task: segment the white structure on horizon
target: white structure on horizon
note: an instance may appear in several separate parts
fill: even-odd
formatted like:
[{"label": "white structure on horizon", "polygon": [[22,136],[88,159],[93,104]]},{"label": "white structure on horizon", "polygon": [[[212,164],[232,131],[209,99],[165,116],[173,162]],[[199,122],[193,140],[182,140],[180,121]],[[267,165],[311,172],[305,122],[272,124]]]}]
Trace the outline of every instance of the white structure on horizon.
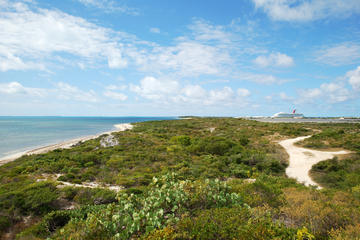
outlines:
[{"label": "white structure on horizon", "polygon": [[273,115],[272,118],[303,118],[304,116],[304,115],[300,113],[296,113],[296,109],[294,109],[292,113],[288,113],[280,112]]}]

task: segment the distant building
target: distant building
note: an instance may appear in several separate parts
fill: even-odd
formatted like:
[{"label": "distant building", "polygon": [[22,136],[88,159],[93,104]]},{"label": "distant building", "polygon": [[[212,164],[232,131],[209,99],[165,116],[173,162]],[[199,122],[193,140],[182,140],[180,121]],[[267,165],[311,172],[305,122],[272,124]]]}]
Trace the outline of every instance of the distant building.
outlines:
[{"label": "distant building", "polygon": [[296,109],[294,109],[292,113],[288,113],[280,112],[273,115],[272,118],[303,118],[304,116],[304,115],[300,113],[296,113]]}]

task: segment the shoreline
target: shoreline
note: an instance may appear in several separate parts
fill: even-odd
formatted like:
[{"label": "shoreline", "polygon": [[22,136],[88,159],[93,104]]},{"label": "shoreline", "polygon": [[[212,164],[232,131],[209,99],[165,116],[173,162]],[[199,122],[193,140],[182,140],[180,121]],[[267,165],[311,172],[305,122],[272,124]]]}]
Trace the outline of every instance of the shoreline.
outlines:
[{"label": "shoreline", "polygon": [[133,125],[130,123],[122,123],[120,124],[116,124],[114,125],[115,129],[110,131],[104,132],[98,134],[85,136],[59,142],[55,144],[48,145],[36,147],[30,150],[28,150],[16,153],[0,158],[0,166],[1,166],[9,162],[11,162],[25,155],[41,154],[58,149],[64,149],[69,148],[74,145],[80,142],[89,140],[94,139],[102,135],[106,134],[110,134],[114,132],[118,132],[132,129]]}]

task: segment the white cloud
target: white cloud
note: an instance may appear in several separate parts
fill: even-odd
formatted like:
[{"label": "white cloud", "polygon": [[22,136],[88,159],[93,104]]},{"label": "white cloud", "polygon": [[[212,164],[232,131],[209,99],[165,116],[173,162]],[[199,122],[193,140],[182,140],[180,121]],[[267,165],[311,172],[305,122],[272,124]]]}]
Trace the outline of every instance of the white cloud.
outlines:
[{"label": "white cloud", "polygon": [[254,61],[255,64],[262,67],[274,67],[272,66],[279,67],[289,67],[294,65],[294,63],[293,58],[284,54],[277,52],[279,53],[273,53],[267,56],[258,56]]},{"label": "white cloud", "polygon": [[356,43],[346,42],[345,43],[341,43],[331,47],[328,47],[324,49],[320,50],[315,53],[316,57],[315,60],[318,62],[328,64],[334,66],[344,65],[348,64],[352,64],[356,62],[360,62],[360,45]]},{"label": "white cloud", "polygon": [[1,62],[0,67],[0,71],[36,69],[44,70],[46,64],[53,63],[63,53],[69,54],[74,57],[81,58],[81,62],[94,63],[94,61],[104,61],[108,60],[109,67],[116,68],[126,66],[126,61],[121,58],[121,47],[115,40],[121,38],[125,41],[132,37],[124,33],[116,33],[109,29],[98,26],[87,21],[82,18],[72,16],[59,11],[36,8],[30,9],[27,4],[22,4],[21,7],[17,7],[16,3],[9,3],[9,8],[1,9],[0,20],[1,29],[0,34],[0,58]]},{"label": "white cloud", "polygon": [[177,73],[183,76],[195,76],[203,74],[218,74],[222,73],[223,65],[231,63],[231,58],[227,52],[220,49],[215,46],[211,46],[194,41],[187,41],[180,41],[176,46],[164,47],[155,47],[151,53],[139,60],[138,64],[141,65],[144,70],[148,71],[152,71],[156,70],[160,71],[169,70]]},{"label": "white cloud", "polygon": [[244,80],[253,82],[258,83],[264,85],[276,84],[280,84],[284,82],[286,82],[286,80],[280,79],[272,75],[262,74],[247,73],[243,73],[238,76],[238,77],[240,80]]},{"label": "white cloud", "polygon": [[112,91],[105,91],[104,94],[104,96],[117,100],[123,101],[127,100],[128,97],[124,94]]},{"label": "white cloud", "polygon": [[55,92],[57,97],[64,100],[72,100],[86,102],[90,102],[94,103],[99,101],[96,96],[96,94],[93,90],[87,91],[80,90],[80,89],[67,83],[62,82],[58,82],[54,91]]},{"label": "white cloud", "polygon": [[306,101],[311,99],[316,98],[322,95],[322,93],[320,89],[316,88],[312,89],[299,90],[299,94],[302,99]]},{"label": "white cloud", "polygon": [[116,1],[110,0],[76,0],[88,7],[93,7],[98,8],[105,11],[106,12],[120,12],[131,15],[138,15],[139,13],[137,9],[128,7],[125,5],[120,6]]},{"label": "white cloud", "polygon": [[267,95],[269,96],[265,96],[265,100],[270,102],[271,101],[273,100],[273,96],[271,95]]},{"label": "white cloud", "polygon": [[127,85],[115,85],[111,84],[113,85],[109,85],[105,87],[106,90],[110,90],[111,91],[115,90],[119,90],[121,91],[127,89]]},{"label": "white cloud", "polygon": [[346,76],[348,79],[349,84],[350,84],[355,91],[360,91],[360,66],[358,66],[355,70],[347,72]]},{"label": "white cloud", "polygon": [[174,39],[174,43],[170,45],[157,45],[153,44],[151,48],[139,49],[135,47],[125,49],[126,54],[133,59],[139,70],[155,75],[159,73],[171,73],[177,76],[222,75],[230,71],[230,66],[234,65],[234,60],[232,50],[237,47],[236,42],[233,41],[231,33],[226,30],[224,26],[216,26],[202,20],[194,20],[192,24],[187,27],[192,31],[184,36],[178,37]]},{"label": "white cloud", "polygon": [[150,28],[150,32],[153,33],[155,33],[159,34],[161,32],[159,28],[152,27],[154,28]]},{"label": "white cloud", "polygon": [[[301,89],[298,91],[299,95],[297,102],[312,102],[316,99],[320,99],[324,102],[331,103],[337,103],[344,102],[349,100],[358,98],[358,93],[360,90],[360,65],[356,69],[347,72],[344,77],[339,77],[337,82],[324,83],[319,86],[321,87],[309,89]],[[350,85],[352,89],[346,87],[346,83]]]},{"label": "white cloud", "polygon": [[179,90],[179,85],[177,81],[171,80],[167,80],[159,79],[149,76],[147,76],[140,81],[140,85],[130,85],[130,90],[131,90],[136,93],[145,98],[153,100],[160,100],[165,98],[175,93]]},{"label": "white cloud", "polygon": [[206,106],[218,106],[229,105],[233,104],[237,100],[235,97],[234,92],[231,88],[226,86],[221,89],[214,89],[208,91],[198,85],[189,85],[184,88],[181,91],[182,94],[173,97],[173,100],[178,103],[179,102],[192,103],[201,106],[201,105]]},{"label": "white cloud", "polygon": [[223,89],[219,90],[210,90],[209,94],[209,98],[206,103],[209,104],[220,103],[224,102],[228,102],[232,99],[234,95],[234,91],[229,87],[224,87]]},{"label": "white cloud", "polygon": [[242,97],[246,97],[250,96],[251,93],[250,92],[248,89],[240,88],[236,90],[238,91],[237,92],[238,96]]},{"label": "white cloud", "polygon": [[299,99],[296,101],[300,103],[303,102],[311,102],[315,100],[316,99],[321,98],[324,102],[333,103],[337,103],[346,101],[350,99],[351,99],[351,92],[341,84],[335,83],[322,83],[319,88],[307,89],[305,89],[299,90]]},{"label": "white cloud", "polygon": [[126,59],[122,57],[122,55],[120,51],[118,50],[116,51],[110,52],[106,55],[108,55],[108,64],[109,68],[118,69],[127,67],[127,63],[128,64]]},{"label": "white cloud", "polygon": [[26,95],[38,97],[44,97],[47,93],[47,91],[43,89],[37,88],[33,88],[25,87],[21,84],[18,82],[11,82],[7,83],[0,83],[0,93],[3,93],[13,95]]},{"label": "white cloud", "polygon": [[195,99],[202,99],[206,98],[207,93],[205,89],[198,85],[186,85],[181,91],[181,92],[186,98]]},{"label": "white cloud", "polygon": [[0,83],[0,93],[12,95],[25,95],[34,97],[38,97],[45,98],[43,97],[57,98],[65,100],[72,100],[84,102],[98,102],[95,92],[93,90],[87,91],[80,90],[80,89],[67,83],[61,82],[56,83],[54,88],[38,88],[24,87],[21,83],[17,82],[11,82],[7,83]]},{"label": "white cloud", "polygon": [[0,71],[4,72],[10,70],[24,70],[35,69],[44,70],[46,69],[43,63],[37,63],[30,60],[24,62],[21,58],[16,56],[12,53],[6,50],[0,43]]},{"label": "white cloud", "polygon": [[252,0],[255,4],[256,8],[262,8],[266,14],[274,20],[283,21],[310,21],[330,17],[344,17],[350,15],[354,13],[360,13],[360,5],[358,0],[311,0],[307,1],[301,0]]},{"label": "white cloud", "polygon": [[182,88],[177,81],[169,80],[157,79],[153,77],[146,77],[141,80],[139,85],[131,85],[129,89],[142,97],[154,101],[162,103],[191,104],[195,104],[200,106],[211,105],[230,105],[241,102],[244,106],[246,98],[250,95],[250,91],[248,89],[240,88],[237,91],[237,95],[235,95],[233,90],[230,87],[226,86],[221,89],[215,89],[207,90],[199,85],[187,85]]},{"label": "white cloud", "polygon": [[351,95],[349,90],[343,87],[342,85],[334,83],[325,83],[321,85],[320,88],[329,98],[330,102],[334,102],[335,103],[339,102],[343,102],[351,98],[350,94]]},{"label": "white cloud", "polygon": [[231,41],[232,35],[228,32],[226,31],[224,26],[219,26],[213,25],[201,19],[198,19],[193,22],[189,27],[193,32],[193,33],[195,40],[204,41],[217,41],[221,42],[230,43]]},{"label": "white cloud", "polygon": [[280,99],[286,101],[291,101],[294,99],[292,97],[288,96],[285,92],[281,92],[279,95]]}]

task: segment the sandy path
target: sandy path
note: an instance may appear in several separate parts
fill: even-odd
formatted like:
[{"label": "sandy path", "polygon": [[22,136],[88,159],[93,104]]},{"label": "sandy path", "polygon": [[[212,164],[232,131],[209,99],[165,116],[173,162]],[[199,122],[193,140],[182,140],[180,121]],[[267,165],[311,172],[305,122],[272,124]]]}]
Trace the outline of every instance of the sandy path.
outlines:
[{"label": "sandy path", "polygon": [[289,155],[289,165],[286,171],[287,176],[293,178],[297,179],[299,182],[303,183],[307,186],[312,185],[318,186],[318,188],[322,188],[318,184],[311,179],[309,175],[309,172],[313,165],[319,162],[324,160],[331,159],[335,156],[341,154],[348,154],[350,151],[341,151],[333,152],[321,151],[304,148],[295,145],[293,144],[297,142],[308,138],[312,136],[304,136],[296,138],[284,140],[279,142],[280,145],[285,148],[285,149]]},{"label": "sandy path", "polygon": [[58,181],[56,181],[60,183],[61,184],[56,186],[59,188],[63,188],[67,186],[75,187],[92,188],[99,188],[111,190],[118,192],[123,189],[124,189],[124,187],[115,185],[104,184],[95,182],[85,182],[81,184],[76,184],[68,182]]},{"label": "sandy path", "polygon": [[37,182],[48,181],[54,181],[58,183],[57,188],[63,188],[67,186],[75,187],[90,188],[99,188],[112,190],[118,192],[123,189],[124,189],[124,187],[117,185],[113,185],[104,183],[96,182],[83,182],[80,184],[73,183],[69,182],[61,181],[57,180],[59,177],[65,175],[63,174],[48,174],[44,173],[40,176],[38,177]]},{"label": "sandy path", "polygon": [[59,148],[64,149],[69,148],[74,145],[80,142],[89,140],[94,139],[104,134],[110,134],[114,132],[124,131],[133,128],[133,125],[129,123],[125,123],[121,124],[115,124],[116,130],[105,132],[99,134],[82,137],[62,142],[55,144],[37,148],[32,150],[18,153],[1,158],[0,159],[0,166],[9,162],[13,161],[22,156],[25,155],[40,154],[49,152]]}]

